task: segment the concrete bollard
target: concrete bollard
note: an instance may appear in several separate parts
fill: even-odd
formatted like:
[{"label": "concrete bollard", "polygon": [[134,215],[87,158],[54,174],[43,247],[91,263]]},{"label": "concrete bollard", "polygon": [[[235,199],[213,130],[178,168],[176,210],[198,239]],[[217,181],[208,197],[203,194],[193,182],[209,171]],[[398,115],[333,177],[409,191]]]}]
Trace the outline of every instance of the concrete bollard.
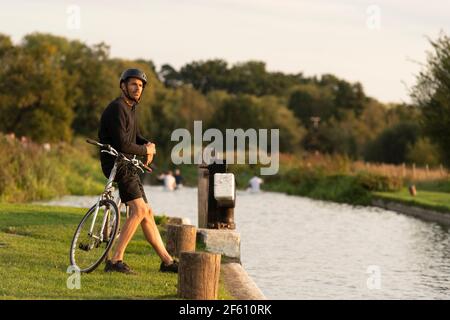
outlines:
[{"label": "concrete bollard", "polygon": [[227,168],[226,163],[219,164],[213,163],[208,165],[204,164],[200,165],[198,169],[198,222],[199,228],[222,229],[235,229],[234,214],[235,200],[235,186],[234,175],[226,172]]}]

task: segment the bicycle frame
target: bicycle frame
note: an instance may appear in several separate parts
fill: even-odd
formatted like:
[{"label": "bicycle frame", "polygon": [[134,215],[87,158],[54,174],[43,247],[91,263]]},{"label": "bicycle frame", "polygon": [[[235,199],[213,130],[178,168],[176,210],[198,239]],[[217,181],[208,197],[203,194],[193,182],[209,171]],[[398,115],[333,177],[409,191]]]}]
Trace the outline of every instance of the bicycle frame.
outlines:
[{"label": "bicycle frame", "polygon": [[[113,184],[117,171],[118,164],[118,160],[116,160],[112,169],[104,190],[97,200],[96,207],[92,222],[89,231],[88,235],[101,241],[103,241],[104,230],[106,226],[107,222],[109,218],[109,212],[103,217],[102,226],[100,232],[100,237],[93,235],[93,231],[94,227],[97,217],[100,205],[100,201],[106,199],[112,200],[116,203],[120,215],[122,203],[120,197],[117,198],[117,201],[114,200],[113,194],[115,190]],[[125,204],[126,208],[126,218],[130,217],[129,216],[129,206]]]},{"label": "bicycle frame", "polygon": [[[100,201],[104,199],[110,199],[114,201],[113,193],[114,189],[113,182],[115,178],[117,170],[117,160],[116,160],[112,169],[103,193],[98,198],[95,211],[89,232],[89,236],[96,238],[101,241],[103,240],[104,229],[108,220],[109,216],[109,212],[103,216],[102,226],[98,237],[93,235],[93,231],[94,227],[97,217],[100,205]],[[119,209],[121,204],[120,196],[117,204]]]},{"label": "bicycle frame", "polygon": [[[145,171],[139,166],[142,166],[148,170],[152,171],[147,167],[140,161],[133,157],[133,159],[128,159],[107,144],[108,150],[101,150],[101,152],[108,153],[116,157],[114,164],[104,190],[98,199],[96,205],[95,211],[91,225],[88,235],[98,240],[103,241],[104,230],[107,222],[109,218],[109,211],[104,215],[103,219],[99,237],[95,236],[93,233],[94,226],[96,221],[101,201],[105,199],[115,200],[113,195],[114,189],[113,183],[116,176],[118,166],[119,156],[128,161],[129,161],[143,172]],[[116,203],[120,215],[122,202],[119,196]],[[103,147],[104,145],[92,140],[88,139],[87,142],[95,145]],[[126,217],[129,218],[129,208],[126,204]]]}]

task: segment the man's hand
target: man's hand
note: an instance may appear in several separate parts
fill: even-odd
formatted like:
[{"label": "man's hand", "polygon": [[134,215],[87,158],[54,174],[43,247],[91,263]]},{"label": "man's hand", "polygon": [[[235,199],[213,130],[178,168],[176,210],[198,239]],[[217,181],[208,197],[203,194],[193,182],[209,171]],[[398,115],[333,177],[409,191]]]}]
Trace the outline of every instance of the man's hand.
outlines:
[{"label": "man's hand", "polygon": [[145,158],[145,160],[144,164],[147,166],[149,166],[153,160],[153,154],[147,154]]},{"label": "man's hand", "polygon": [[146,144],[147,151],[147,155],[152,155],[156,154],[156,148],[154,143],[150,143],[150,142]]},{"label": "man's hand", "polygon": [[156,154],[156,150],[155,145],[154,143],[146,143],[147,153],[145,161],[145,165],[147,166],[151,165],[150,164],[153,160],[154,154]]}]

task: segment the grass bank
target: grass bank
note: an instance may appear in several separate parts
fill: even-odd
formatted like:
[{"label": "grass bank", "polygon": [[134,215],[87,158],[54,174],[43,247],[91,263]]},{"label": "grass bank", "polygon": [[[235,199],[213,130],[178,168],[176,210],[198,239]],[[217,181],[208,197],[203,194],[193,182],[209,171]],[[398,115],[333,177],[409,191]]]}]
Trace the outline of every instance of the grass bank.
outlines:
[{"label": "grass bank", "polygon": [[[76,208],[42,206],[21,204],[0,204],[0,272],[0,299],[176,299],[177,286],[177,275],[158,272],[160,260],[154,251],[146,241],[140,229],[127,247],[126,260],[138,273],[135,277],[116,273],[104,273],[101,266],[93,272],[81,275],[81,288],[71,290],[67,288],[67,280],[70,275],[66,272],[69,264],[68,254],[70,243],[73,233],[85,210]],[[221,282],[219,299],[232,299]]]},{"label": "grass bank", "polygon": [[381,198],[387,200],[398,202],[411,206],[415,206],[423,208],[437,211],[450,214],[450,192],[440,191],[443,186],[447,188],[448,183],[442,182],[428,183],[428,186],[433,186],[431,185],[439,186],[438,191],[428,190],[420,186],[416,186],[417,192],[416,196],[411,196],[408,190],[408,188],[404,187],[400,191],[394,192],[374,192],[374,197]]}]

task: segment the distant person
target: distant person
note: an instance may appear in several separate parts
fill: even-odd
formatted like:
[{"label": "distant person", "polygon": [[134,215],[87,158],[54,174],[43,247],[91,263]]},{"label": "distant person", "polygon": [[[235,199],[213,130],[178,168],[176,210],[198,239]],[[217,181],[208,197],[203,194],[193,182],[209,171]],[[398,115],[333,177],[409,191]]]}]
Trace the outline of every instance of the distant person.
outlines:
[{"label": "distant person", "polygon": [[260,185],[264,182],[263,179],[260,178],[256,176],[253,176],[249,181],[249,188],[248,190],[252,192],[260,192]]},{"label": "distant person", "polygon": [[165,174],[164,179],[164,189],[167,191],[174,191],[176,187],[176,180],[174,176],[172,171],[169,171]]},{"label": "distant person", "polygon": [[164,179],[166,175],[166,172],[164,172],[162,173],[156,177],[157,181],[162,185],[164,186]]},{"label": "distant person", "polygon": [[183,187],[183,176],[182,178],[181,173],[179,169],[177,169],[175,170],[175,174],[174,178],[175,176],[176,185],[176,189],[179,189]]}]

